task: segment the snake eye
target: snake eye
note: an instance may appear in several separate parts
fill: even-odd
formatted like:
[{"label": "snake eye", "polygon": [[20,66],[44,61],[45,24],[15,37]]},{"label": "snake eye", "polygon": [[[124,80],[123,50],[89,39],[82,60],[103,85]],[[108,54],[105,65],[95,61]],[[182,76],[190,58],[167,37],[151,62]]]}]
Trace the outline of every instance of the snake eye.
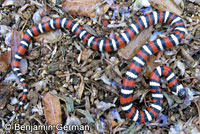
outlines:
[{"label": "snake eye", "polygon": [[184,88],[180,90],[179,89],[178,95],[181,99],[185,99],[186,97],[186,89]]}]

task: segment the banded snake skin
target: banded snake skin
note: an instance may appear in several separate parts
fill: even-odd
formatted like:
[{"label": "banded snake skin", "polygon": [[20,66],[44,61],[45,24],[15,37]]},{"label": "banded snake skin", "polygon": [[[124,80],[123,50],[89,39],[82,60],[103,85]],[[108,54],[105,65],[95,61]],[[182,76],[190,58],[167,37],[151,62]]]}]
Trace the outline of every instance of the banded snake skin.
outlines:
[{"label": "banded snake skin", "polygon": [[100,52],[105,51],[109,52],[116,51],[124,46],[129,43],[131,39],[133,39],[135,35],[139,34],[143,29],[147,28],[152,25],[155,25],[159,23],[166,23],[170,25],[173,29],[172,34],[163,38],[160,38],[143,45],[143,46],[132,59],[128,69],[123,80],[123,85],[121,90],[120,101],[123,110],[126,116],[134,121],[142,123],[150,121],[158,115],[162,108],[163,100],[163,96],[162,91],[160,87],[160,77],[165,76],[172,93],[183,99],[186,97],[186,92],[183,86],[176,80],[175,75],[169,67],[165,66],[160,66],[155,69],[152,73],[150,82],[152,97],[152,103],[147,109],[143,110],[139,110],[134,107],[132,102],[133,100],[133,88],[137,79],[139,74],[144,66],[149,56],[155,54],[159,51],[178,45],[183,38],[186,30],[182,18],[168,11],[155,11],[140,17],[132,24],[122,33],[114,39],[108,39],[98,38],[92,35],[86,31],[77,23],[65,18],[57,18],[34,26],[26,31],[14,57],[13,64],[12,62],[14,72],[22,84],[23,86],[23,95],[13,114],[16,115],[17,110],[18,111],[25,101],[28,93],[28,84],[26,81],[19,68],[21,59],[25,54],[33,37],[43,33],[51,31],[51,30],[63,28],[68,29],[79,37],[86,44],[91,48]]}]

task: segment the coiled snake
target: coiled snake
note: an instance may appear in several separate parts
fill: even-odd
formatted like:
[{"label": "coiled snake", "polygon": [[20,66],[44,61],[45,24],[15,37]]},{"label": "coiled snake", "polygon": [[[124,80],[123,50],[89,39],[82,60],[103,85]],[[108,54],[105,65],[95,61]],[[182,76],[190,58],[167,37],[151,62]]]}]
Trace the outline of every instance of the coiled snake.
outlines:
[{"label": "coiled snake", "polygon": [[23,95],[18,105],[13,113],[14,115],[18,111],[21,105],[25,102],[28,92],[28,84],[25,80],[19,68],[20,62],[22,58],[28,49],[30,42],[33,37],[38,35],[52,30],[57,29],[63,28],[71,30],[75,34],[86,44],[91,48],[98,51],[105,51],[109,52],[116,51],[124,46],[139,33],[144,29],[152,25],[155,25],[159,23],[166,23],[170,25],[173,29],[173,33],[163,38],[160,38],[143,45],[143,46],[132,59],[128,69],[123,80],[123,86],[121,90],[120,101],[122,109],[125,113],[127,117],[133,119],[133,121],[142,122],[140,123],[148,122],[155,118],[162,109],[163,97],[162,91],[160,87],[160,77],[165,76],[168,82],[168,85],[171,89],[172,93],[182,98],[186,98],[186,93],[184,88],[176,79],[174,74],[170,68],[166,66],[159,66],[153,71],[151,75],[151,79],[150,83],[152,96],[152,103],[147,109],[143,110],[139,110],[134,107],[132,103],[133,89],[135,82],[145,63],[149,56],[154,54],[167,48],[171,48],[174,46],[178,45],[183,38],[185,33],[185,28],[183,20],[178,16],[170,12],[166,11],[154,11],[139,18],[132,24],[122,33],[114,39],[108,39],[98,38],[92,35],[85,30],[77,23],[65,18],[61,18],[53,19],[49,21],[39,24],[27,30],[22,39],[13,60],[13,68],[14,72],[17,76],[23,86]]}]

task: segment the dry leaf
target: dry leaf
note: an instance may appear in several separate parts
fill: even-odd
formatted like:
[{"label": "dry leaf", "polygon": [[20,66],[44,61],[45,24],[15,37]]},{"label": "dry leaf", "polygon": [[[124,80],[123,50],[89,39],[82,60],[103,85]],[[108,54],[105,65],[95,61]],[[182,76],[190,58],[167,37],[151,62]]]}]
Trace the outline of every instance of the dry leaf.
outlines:
[{"label": "dry leaf", "polygon": [[89,59],[88,58],[92,55],[94,51],[93,51],[90,49],[84,48],[81,55],[81,61],[85,61]]},{"label": "dry leaf", "polygon": [[13,60],[14,56],[17,51],[17,49],[20,44],[21,38],[20,37],[20,33],[15,29],[13,29],[12,38],[11,44],[12,46],[11,45],[12,53],[12,58]]},{"label": "dry leaf", "polygon": [[146,64],[147,66],[147,70],[145,74],[144,74],[146,78],[149,78],[151,73],[152,73],[155,68],[161,64],[155,62],[156,59],[157,61],[157,57],[153,55],[151,55],[148,59]]},{"label": "dry leaf", "polygon": [[84,115],[85,115],[85,116],[89,123],[94,123],[95,122],[93,118],[89,112],[81,109],[77,109],[77,111]]},{"label": "dry leaf", "polygon": [[128,60],[129,60],[137,53],[140,48],[144,45],[148,38],[150,36],[153,29],[152,26],[148,28],[143,30],[142,32],[133,39],[131,40],[127,46],[123,48],[118,51],[119,56],[120,56],[125,59]]},{"label": "dry leaf", "polygon": [[136,0],[133,5],[133,9],[136,11],[137,11],[142,8],[145,7],[149,7],[150,5],[149,1],[147,0]]},{"label": "dry leaf", "polygon": [[9,100],[11,89],[8,85],[4,84],[0,84],[0,109],[3,109],[5,106],[9,101]]},{"label": "dry leaf", "polygon": [[22,74],[26,74],[26,73],[28,69],[28,64],[27,59],[22,59],[20,63],[20,69]]},{"label": "dry leaf", "polygon": [[39,36],[34,37],[34,40],[41,43],[54,43],[60,40],[62,36],[62,32],[61,29],[56,29],[58,30],[54,30],[43,34],[37,35]]},{"label": "dry leaf", "polygon": [[9,51],[10,52],[6,52],[1,55],[0,56],[0,71],[2,72],[6,72],[9,67],[10,67],[11,61],[11,52]]},{"label": "dry leaf", "polygon": [[79,86],[77,94],[79,99],[81,99],[85,86],[83,77],[80,73],[76,74],[77,73],[72,73],[72,75],[76,75],[76,76],[80,77],[81,81],[80,85]]},{"label": "dry leaf", "polygon": [[64,2],[63,0],[62,7],[63,11],[64,11],[73,15],[87,16],[91,17],[95,17],[98,13],[99,11],[103,13],[103,14],[107,12],[110,6],[107,4],[105,4],[101,5],[102,0],[65,0]]},{"label": "dry leaf", "polygon": [[79,76],[81,77],[80,89],[79,87],[78,94],[79,98],[81,99],[85,85],[84,83],[83,76]]},{"label": "dry leaf", "polygon": [[4,7],[9,6],[13,6],[14,4],[14,0],[5,0],[3,4],[1,5]]},{"label": "dry leaf", "polygon": [[182,77],[185,73],[185,69],[186,69],[184,64],[179,60],[176,62],[178,68],[180,69]]},{"label": "dry leaf", "polygon": [[13,5],[17,7],[20,6],[24,5],[25,1],[26,0],[5,0],[3,4],[1,5],[4,7],[9,6],[13,6]]},{"label": "dry leaf", "polygon": [[180,49],[181,47],[181,52],[184,57],[193,64],[195,63],[195,62],[192,56],[190,56],[190,55],[181,45]]},{"label": "dry leaf", "polygon": [[149,0],[149,1],[153,7],[159,10],[164,11],[162,10],[166,11],[170,11],[180,16],[182,13],[183,12],[181,8],[172,0]]},{"label": "dry leaf", "polygon": [[[114,128],[120,123],[118,123],[114,120],[112,120],[110,121],[112,128]],[[106,124],[109,125],[109,124],[108,120],[105,120]]]},{"label": "dry leaf", "polygon": [[45,118],[49,125],[54,125],[62,123],[61,108],[60,102],[58,98],[51,94],[51,93],[56,94],[57,94],[55,90],[54,90],[50,92],[48,92],[45,94],[43,96],[42,100],[44,108],[44,112]]}]

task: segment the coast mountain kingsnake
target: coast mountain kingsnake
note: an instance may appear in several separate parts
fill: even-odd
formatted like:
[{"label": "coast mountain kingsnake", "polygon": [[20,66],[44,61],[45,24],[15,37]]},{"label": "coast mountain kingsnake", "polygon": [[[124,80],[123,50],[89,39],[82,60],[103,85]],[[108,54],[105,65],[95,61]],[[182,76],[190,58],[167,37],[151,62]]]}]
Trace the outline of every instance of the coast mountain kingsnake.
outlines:
[{"label": "coast mountain kingsnake", "polygon": [[139,34],[143,29],[147,28],[152,25],[155,25],[159,23],[166,23],[170,25],[173,29],[173,33],[163,38],[160,38],[143,45],[143,46],[132,59],[128,69],[123,80],[123,86],[121,90],[120,101],[122,109],[125,113],[127,117],[141,123],[150,121],[158,115],[162,108],[163,99],[163,95],[160,86],[160,77],[165,76],[169,86],[173,94],[177,95],[182,98],[186,98],[186,93],[184,88],[176,79],[174,74],[170,68],[165,66],[160,66],[155,69],[152,73],[150,82],[152,97],[152,104],[145,110],[138,110],[134,107],[132,103],[133,97],[133,88],[137,79],[139,74],[144,66],[149,56],[154,54],[165,49],[178,45],[183,38],[186,30],[184,24],[183,20],[178,16],[170,12],[166,11],[155,11],[142,16],[138,19],[132,24],[122,33],[114,39],[110,39],[98,38],[92,35],[85,30],[77,23],[65,18],[59,18],[50,20],[50,21],[39,24],[27,30],[22,39],[19,46],[14,58],[13,63],[13,68],[14,72],[17,76],[23,86],[23,95],[21,100],[13,113],[14,114],[17,112],[26,99],[28,92],[28,83],[27,83],[19,68],[21,59],[25,54],[33,37],[43,33],[51,31],[51,30],[63,28],[71,30],[71,32],[75,33],[84,43],[94,50],[101,51],[105,51],[109,52],[116,51],[124,46],[129,43],[131,39],[133,39],[135,35]]}]

